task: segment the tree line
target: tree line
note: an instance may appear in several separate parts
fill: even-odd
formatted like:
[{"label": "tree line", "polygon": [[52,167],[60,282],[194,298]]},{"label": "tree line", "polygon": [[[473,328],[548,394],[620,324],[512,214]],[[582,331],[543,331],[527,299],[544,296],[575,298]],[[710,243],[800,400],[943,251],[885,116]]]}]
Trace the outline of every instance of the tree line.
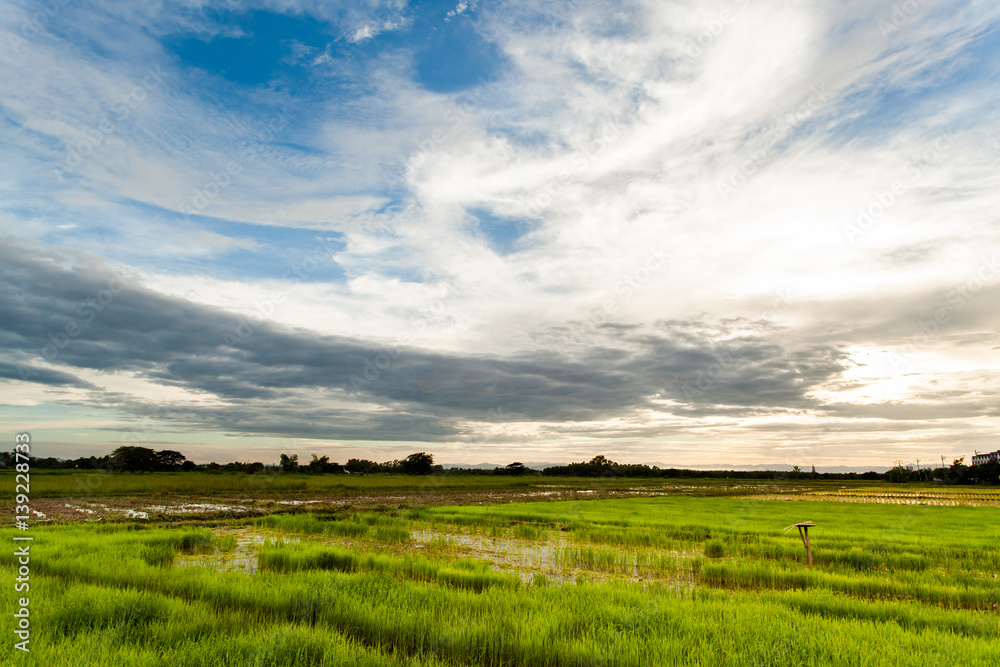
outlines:
[{"label": "tree line", "polygon": [[973,466],[964,465],[964,457],[954,460],[951,466],[936,468],[927,467],[916,470],[909,466],[898,465],[884,473],[873,471],[861,473],[818,473],[813,465],[811,471],[804,471],[797,465],[790,471],[753,470],[749,471],[729,470],[699,470],[657,467],[643,464],[620,464],[601,456],[596,456],[589,461],[545,468],[541,474],[552,476],[597,477],[679,478],[826,480],[855,480],[884,481],[892,483],[923,482],[937,481],[946,484],[1000,484],[1000,462],[993,461]]},{"label": "tree line", "polygon": [[[279,464],[275,466],[268,466],[261,462],[241,462],[197,464],[187,459],[182,453],[171,450],[156,451],[150,448],[135,446],[117,447],[110,455],[84,457],[68,459],[30,457],[31,469],[102,469],[112,471],[141,473],[146,472],[184,472],[198,470],[216,472],[239,472],[251,474],[262,472],[268,469],[292,473],[322,474],[379,473],[426,475],[446,472],[442,466],[433,464],[433,455],[423,452],[414,453],[404,459],[377,463],[362,459],[350,459],[345,466],[330,461],[328,456],[318,457],[314,454],[308,463],[300,464],[298,454],[281,454]],[[13,452],[0,452],[0,466],[13,467],[15,457]]]},{"label": "tree line", "polygon": [[[584,477],[733,479],[854,480],[884,481],[892,483],[933,482],[948,484],[1000,484],[1000,462],[996,461],[970,466],[964,464],[964,457],[955,460],[947,467],[914,469],[909,466],[898,465],[884,473],[872,471],[861,473],[819,473],[814,469],[805,471],[796,466],[790,471],[751,470],[700,470],[677,468],[662,468],[640,464],[620,464],[600,455],[588,461],[548,467],[541,470],[532,469],[519,462],[491,469],[451,467],[447,469],[435,463],[433,455],[425,452],[413,453],[403,459],[383,462],[352,458],[343,465],[312,453],[309,463],[301,463],[297,454],[281,454],[278,465],[266,465],[261,462],[243,462],[195,464],[179,452],[171,450],[156,451],[146,447],[124,446],[116,449],[109,455],[84,457],[68,460],[52,458],[31,458],[31,467],[42,469],[100,469],[125,472],[185,472],[197,470],[213,472],[235,472],[251,474],[269,471],[303,474],[503,475],[513,476],[534,475]],[[0,452],[0,466],[13,467],[14,452]]]}]

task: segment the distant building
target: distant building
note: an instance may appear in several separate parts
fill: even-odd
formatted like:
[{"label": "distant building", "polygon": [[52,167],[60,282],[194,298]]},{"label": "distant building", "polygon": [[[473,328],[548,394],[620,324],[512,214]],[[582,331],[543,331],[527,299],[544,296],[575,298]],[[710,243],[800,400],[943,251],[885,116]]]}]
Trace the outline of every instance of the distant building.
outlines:
[{"label": "distant building", "polygon": [[974,455],[972,459],[972,465],[979,465],[984,464],[990,461],[1000,461],[1000,450],[989,453]]}]

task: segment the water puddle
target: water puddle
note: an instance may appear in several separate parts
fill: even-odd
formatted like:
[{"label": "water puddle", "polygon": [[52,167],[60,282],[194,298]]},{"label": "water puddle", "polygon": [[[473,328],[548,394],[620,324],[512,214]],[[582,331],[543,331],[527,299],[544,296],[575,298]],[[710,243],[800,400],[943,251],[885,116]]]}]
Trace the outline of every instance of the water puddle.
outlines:
[{"label": "water puddle", "polygon": [[565,571],[560,562],[561,550],[569,546],[570,542],[561,536],[557,541],[541,543],[508,538],[475,536],[447,533],[430,530],[414,530],[412,534],[413,539],[425,548],[433,542],[443,540],[458,547],[460,552],[472,557],[489,562],[498,570],[516,573],[526,582],[531,582],[536,574],[542,574],[546,577],[558,581],[575,581],[576,577],[573,573]]},{"label": "water puddle", "polygon": [[[581,578],[591,581],[621,580],[651,583],[667,583],[682,587],[695,585],[687,562],[694,554],[660,551],[639,553],[633,550],[594,549],[571,541],[561,535],[546,541],[532,541],[503,537],[487,537],[450,533],[432,530],[416,530],[412,532],[413,540],[427,548],[443,540],[458,547],[460,552],[491,564],[495,569],[516,574],[528,584],[538,575],[557,582],[574,582]],[[650,557],[672,559],[677,567],[668,572],[656,568],[647,564]],[[598,566],[594,561],[601,560],[601,553],[605,562]]]},{"label": "water puddle", "polygon": [[237,505],[227,505],[215,503],[186,503],[178,505],[156,505],[146,506],[144,509],[146,513],[173,514],[206,513],[209,512],[226,512],[239,513],[246,512],[248,508]]},{"label": "water puddle", "polygon": [[258,567],[258,548],[269,541],[279,539],[286,542],[297,543],[299,539],[278,535],[267,535],[247,530],[217,530],[212,532],[218,537],[232,535],[236,540],[236,547],[230,551],[217,551],[213,554],[200,554],[179,556],[175,562],[176,566],[211,566],[216,568],[220,571],[243,572],[249,574],[257,573]]},{"label": "water puddle", "polygon": [[[644,552],[644,556],[675,558],[679,566],[676,571],[657,571],[654,567],[639,563],[640,553],[631,551],[615,552],[615,562],[609,566],[606,562],[603,566],[586,563],[588,546],[575,544],[561,534],[547,541],[469,535],[424,529],[412,531],[413,544],[401,549],[398,544],[386,550],[385,545],[360,545],[352,540],[323,537],[295,537],[279,532],[261,532],[259,528],[213,530],[217,537],[234,536],[237,545],[232,550],[208,554],[180,555],[175,562],[175,566],[210,566],[222,571],[252,574],[258,572],[258,548],[270,540],[278,540],[295,543],[325,544],[349,549],[356,546],[379,551],[387,550],[396,554],[432,552],[443,547],[451,557],[470,557],[486,562],[495,570],[516,574],[526,583],[532,583],[539,574],[554,583],[573,583],[582,578],[588,581],[622,580],[646,583],[668,584],[680,588],[688,588],[694,585],[693,575],[686,563],[694,554],[675,552]],[[585,551],[583,558],[573,555],[577,547]]]}]

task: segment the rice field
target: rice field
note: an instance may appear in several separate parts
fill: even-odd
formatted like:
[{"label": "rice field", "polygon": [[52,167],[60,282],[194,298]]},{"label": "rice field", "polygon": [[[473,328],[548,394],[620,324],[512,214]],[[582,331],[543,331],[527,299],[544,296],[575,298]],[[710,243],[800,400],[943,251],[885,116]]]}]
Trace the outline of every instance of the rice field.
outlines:
[{"label": "rice field", "polygon": [[[32,507],[35,520],[59,522],[76,520],[96,522],[129,519],[163,521],[184,518],[225,518],[258,516],[291,508],[307,508],[319,512],[338,511],[345,508],[382,508],[402,505],[444,505],[495,504],[533,500],[570,500],[673,496],[747,498],[782,501],[824,501],[874,504],[1000,507],[1000,489],[986,486],[948,487],[857,481],[682,479],[577,478],[534,476],[506,476],[304,475],[270,471],[257,474],[199,472],[126,474],[87,470],[45,470],[32,473]],[[12,498],[0,498],[0,511],[13,511]]]},{"label": "rice field", "polygon": [[[779,500],[757,494],[712,496],[706,493],[479,504],[305,510],[302,506],[264,515],[164,524],[148,520],[32,526],[31,591],[32,636],[30,662],[5,644],[3,664],[132,666],[465,665],[1000,665],[1000,523],[991,507],[976,506],[972,498],[924,498],[963,504],[897,504],[845,501],[832,492],[821,499],[797,500],[798,490]],[[813,566],[809,568],[799,534],[786,526],[812,519]],[[10,549],[0,557],[0,565],[13,579],[16,564]],[[15,596],[6,595],[2,614],[11,619]]]}]

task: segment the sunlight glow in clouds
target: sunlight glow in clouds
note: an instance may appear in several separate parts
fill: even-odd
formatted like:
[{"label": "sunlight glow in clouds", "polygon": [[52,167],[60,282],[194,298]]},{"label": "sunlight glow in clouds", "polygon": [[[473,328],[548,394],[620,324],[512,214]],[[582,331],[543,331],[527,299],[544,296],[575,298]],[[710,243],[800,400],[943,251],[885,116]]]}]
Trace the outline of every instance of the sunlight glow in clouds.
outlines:
[{"label": "sunlight glow in clouds", "polygon": [[39,4],[9,0],[0,23],[2,178],[0,182],[0,401],[8,430],[34,429],[33,439],[58,457],[110,450],[127,431],[222,461],[253,451],[270,461],[289,448],[387,460],[418,447],[447,462],[567,461],[603,453],[616,460],[681,465],[770,463],[871,466],[996,448],[1000,423],[1000,86],[1000,7],[985,2],[786,2],[762,0],[599,2],[196,2],[182,6],[89,2]]}]

